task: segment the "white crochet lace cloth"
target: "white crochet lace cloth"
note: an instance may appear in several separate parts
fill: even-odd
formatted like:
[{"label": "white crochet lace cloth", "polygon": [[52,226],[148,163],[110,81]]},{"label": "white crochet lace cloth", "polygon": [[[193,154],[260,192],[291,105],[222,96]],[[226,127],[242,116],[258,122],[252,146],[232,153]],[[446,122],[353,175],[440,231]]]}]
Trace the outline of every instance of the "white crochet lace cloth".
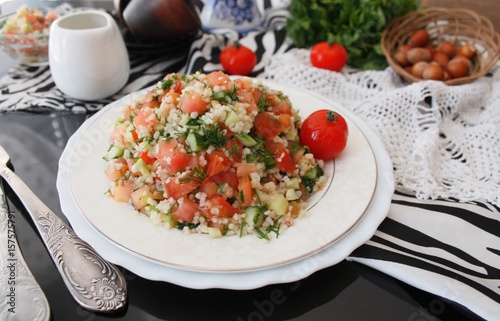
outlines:
[{"label": "white crochet lace cloth", "polygon": [[345,71],[338,73],[314,68],[309,61],[309,51],[304,49],[294,49],[288,52],[270,57],[262,77],[310,90],[336,101],[358,114],[380,136],[394,164],[394,175],[397,185],[414,191],[417,197],[422,199],[453,198],[462,201],[471,201],[483,198],[500,206],[500,67],[492,70],[493,76],[483,77],[470,84],[455,86],[448,86],[438,81],[427,81],[407,85],[390,67],[383,71],[367,71],[353,72]]}]

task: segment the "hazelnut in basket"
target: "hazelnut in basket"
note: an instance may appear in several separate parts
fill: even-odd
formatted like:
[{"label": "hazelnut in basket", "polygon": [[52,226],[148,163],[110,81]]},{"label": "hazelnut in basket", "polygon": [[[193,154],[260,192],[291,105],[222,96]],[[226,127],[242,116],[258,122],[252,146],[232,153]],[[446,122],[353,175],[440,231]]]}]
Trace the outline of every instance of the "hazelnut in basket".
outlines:
[{"label": "hazelnut in basket", "polygon": [[430,36],[426,29],[420,29],[413,32],[409,37],[407,43],[400,46],[394,54],[394,60],[415,77],[427,80],[446,80],[468,76],[470,72],[476,53],[476,49],[471,45],[465,43],[458,46],[446,40],[436,42],[433,46],[430,42]]},{"label": "hazelnut in basket", "polygon": [[456,8],[429,8],[421,11],[415,11],[395,19],[385,28],[381,38],[381,47],[390,66],[403,78],[410,83],[428,79],[442,81],[449,85],[469,83],[487,74],[497,61],[500,54],[500,35],[496,33],[492,24],[487,18],[483,17],[468,9]]}]

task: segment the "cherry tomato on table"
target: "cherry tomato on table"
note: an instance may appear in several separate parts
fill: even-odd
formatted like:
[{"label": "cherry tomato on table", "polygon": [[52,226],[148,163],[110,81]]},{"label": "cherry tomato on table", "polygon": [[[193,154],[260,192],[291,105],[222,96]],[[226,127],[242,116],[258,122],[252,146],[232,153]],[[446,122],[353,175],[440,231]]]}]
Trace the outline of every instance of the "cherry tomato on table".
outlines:
[{"label": "cherry tomato on table", "polygon": [[242,45],[238,42],[234,42],[236,43],[230,44],[223,49],[220,55],[220,62],[226,72],[233,75],[237,75],[246,76],[252,71],[255,66],[257,61],[256,54],[246,46]]},{"label": "cherry tomato on table", "polygon": [[344,118],[339,114],[331,110],[318,110],[313,113],[304,120],[300,130],[300,142],[303,146],[307,146],[312,154],[317,158],[325,160],[329,160],[338,156],[345,148],[348,136],[348,127]]},{"label": "cherry tomato on table", "polygon": [[320,68],[340,72],[346,64],[348,59],[348,55],[346,50],[341,44],[335,43],[331,43],[324,41],[326,42],[320,42],[314,45],[311,50],[310,57],[311,62],[313,66]]}]

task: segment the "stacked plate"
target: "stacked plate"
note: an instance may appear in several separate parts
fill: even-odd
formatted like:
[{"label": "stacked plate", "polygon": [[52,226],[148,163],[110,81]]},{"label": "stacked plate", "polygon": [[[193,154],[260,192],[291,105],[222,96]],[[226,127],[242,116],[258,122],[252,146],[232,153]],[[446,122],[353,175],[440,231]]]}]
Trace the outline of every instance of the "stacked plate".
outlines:
[{"label": "stacked plate", "polygon": [[236,236],[213,239],[206,235],[196,234],[186,235],[175,229],[168,230],[151,222],[146,216],[138,213],[128,203],[118,203],[105,195],[110,185],[104,172],[106,164],[102,159],[109,146],[108,140],[115,120],[121,112],[121,106],[129,104],[146,90],[125,97],[107,106],[84,123],[70,139],[60,159],[57,185],[63,211],[78,235],[92,246],[105,258],[145,278],[168,282],[195,289],[215,288],[238,289],[252,289],[270,284],[292,282],[308,276],[316,271],[335,264],[346,258],[352,251],[370,239],[388,212],[394,188],[392,174],[392,164],[380,140],[360,119],[340,105],[315,94],[293,87],[255,79],[287,95],[303,119],[317,109],[331,109],[340,113],[346,118],[349,128],[348,144],[340,157],[325,164],[329,180],[327,188],[314,194],[309,201],[309,215],[295,220],[295,224],[285,230],[276,238],[266,241],[252,235],[241,237]]}]

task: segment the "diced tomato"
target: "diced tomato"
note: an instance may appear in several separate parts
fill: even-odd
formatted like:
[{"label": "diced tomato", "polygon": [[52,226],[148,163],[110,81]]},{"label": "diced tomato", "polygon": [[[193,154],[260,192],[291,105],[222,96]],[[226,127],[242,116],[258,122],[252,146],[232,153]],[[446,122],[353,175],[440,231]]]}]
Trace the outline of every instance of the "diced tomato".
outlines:
[{"label": "diced tomato", "polygon": [[183,200],[179,205],[172,213],[172,217],[177,221],[188,222],[192,222],[196,213],[196,212],[200,211],[199,205],[195,202],[192,200],[188,198],[183,198]]},{"label": "diced tomato", "polygon": [[212,180],[218,184],[223,184],[225,183],[229,185],[232,189],[236,191],[238,188],[238,183],[239,185],[238,178],[236,172],[232,167],[231,169],[222,172],[218,174],[211,177]]},{"label": "diced tomato", "polygon": [[174,138],[170,140],[160,140],[156,146],[155,155],[159,162],[162,167],[167,170],[168,174],[175,174],[179,172],[184,170],[190,161],[190,157],[187,153],[178,143]]},{"label": "diced tomato", "polygon": [[188,163],[188,167],[192,169],[198,168],[202,168],[200,160],[200,158],[203,154],[204,156],[204,152],[199,152],[194,155],[191,155]]},{"label": "diced tomato", "polygon": [[251,89],[253,84],[251,78],[247,77],[241,77],[234,80],[234,83],[238,85],[238,87],[244,90],[247,90]]},{"label": "diced tomato", "polygon": [[292,115],[292,111],[288,103],[284,101],[272,106],[272,112],[276,115],[281,115],[283,114]]},{"label": "diced tomato", "polygon": [[143,186],[131,193],[130,198],[131,196],[132,202],[133,204],[136,209],[140,210],[145,207],[148,203],[148,199],[153,197],[152,196],[152,191],[151,187],[147,185],[143,185]]},{"label": "diced tomato", "polygon": [[257,172],[257,167],[255,164],[251,163],[241,163],[236,165],[237,173],[237,177],[239,178],[250,175],[252,173]]},{"label": "diced tomato", "polygon": [[113,199],[118,202],[127,202],[130,198],[133,191],[133,182],[128,180],[121,180],[116,182],[116,185],[111,194],[112,194]]},{"label": "diced tomato", "polygon": [[138,109],[131,106],[130,106],[125,110],[124,114],[124,118],[126,121],[130,121],[132,114],[135,118],[135,116],[138,112]]},{"label": "diced tomato", "polygon": [[208,196],[206,197],[211,197],[218,194],[218,189],[219,187],[217,183],[211,178],[206,178],[202,183],[200,187],[200,192],[204,193]]},{"label": "diced tomato", "polygon": [[236,139],[238,138],[232,137],[234,138],[229,139],[225,147],[229,152],[230,156],[230,159],[234,162],[241,162],[243,153],[243,145],[240,140]]},{"label": "diced tomato", "polygon": [[153,109],[149,107],[144,107],[139,110],[137,114],[133,119],[133,123],[136,128],[140,128],[142,126],[149,129],[151,132],[152,130],[154,125],[158,123],[158,119],[157,119]]},{"label": "diced tomato", "polygon": [[171,102],[177,109],[178,106],[178,102],[179,104],[178,98],[180,97],[180,93],[174,92],[165,92],[161,97],[161,99],[160,99],[162,102],[165,101]]},{"label": "diced tomato", "polygon": [[126,126],[124,125],[120,125],[116,126],[110,136],[110,143],[113,144],[116,142],[118,142],[125,143],[124,136],[126,132]]},{"label": "diced tomato", "polygon": [[149,156],[147,151],[141,151],[138,156],[147,164],[149,165],[153,164],[156,159],[153,157],[151,157]]},{"label": "diced tomato", "polygon": [[285,172],[288,174],[292,174],[296,167],[296,166],[292,158],[286,149],[287,148],[281,147],[277,152],[274,159],[276,163],[278,168],[281,172]]},{"label": "diced tomato", "polygon": [[300,149],[296,151],[291,153],[291,156],[294,162],[297,163],[299,162],[302,157],[303,157],[305,153],[305,149],[304,148],[300,148]]},{"label": "diced tomato", "polygon": [[166,91],[178,93],[180,94],[183,88],[182,87],[182,75],[181,75],[178,73],[171,73],[164,77],[163,80],[164,81],[168,79],[171,79],[173,82],[173,84],[168,88],[163,89]]},{"label": "diced tomato", "polygon": [[231,161],[227,158],[223,152],[218,150],[214,150],[211,154],[207,154],[206,159],[207,157],[207,164],[205,172],[207,177],[210,177],[218,174],[229,169],[231,165]]},{"label": "diced tomato", "polygon": [[254,127],[257,134],[269,140],[271,140],[282,132],[283,126],[277,118],[273,115],[267,112],[263,112],[256,115],[254,122]]},{"label": "diced tomato", "polygon": [[253,191],[250,178],[247,174],[238,178],[239,182],[238,187],[238,191],[242,193],[242,200],[240,200],[242,206],[249,206],[252,204],[254,192]]},{"label": "diced tomato", "polygon": [[171,178],[165,182],[165,189],[167,193],[168,197],[172,197],[176,200],[186,196],[197,188],[201,184],[195,180],[187,180],[185,181],[174,178]]},{"label": "diced tomato", "polygon": [[252,96],[253,94],[254,100],[257,104],[258,103],[262,95],[262,92],[258,89],[256,89],[252,88],[251,90]]},{"label": "diced tomato", "polygon": [[197,115],[200,115],[204,113],[208,110],[209,106],[208,104],[199,93],[195,92],[190,92],[192,93],[185,94],[181,99],[179,103],[180,109],[185,113],[190,113],[195,112],[199,114]]},{"label": "diced tomato", "polygon": [[238,90],[235,95],[237,95],[239,102],[250,104],[246,107],[246,111],[249,113],[256,111],[258,111],[258,108],[253,96],[250,92],[242,90]]},{"label": "diced tomato", "polygon": [[231,80],[228,75],[221,71],[215,71],[208,74],[205,79],[207,80],[212,87],[225,85],[230,83],[232,81]]},{"label": "diced tomato", "polygon": [[280,122],[283,127],[283,129],[289,128],[292,124],[292,116],[288,114],[280,114],[278,117],[279,122]]},{"label": "diced tomato", "polygon": [[264,145],[266,149],[267,150],[274,155],[282,148],[284,148],[284,146],[282,143],[271,141],[273,140],[266,140],[264,144]]},{"label": "diced tomato", "polygon": [[118,165],[116,166],[108,166],[108,167],[105,172],[110,181],[115,181],[123,177],[127,172],[129,170],[128,165],[126,161],[123,157],[121,157],[113,161]]},{"label": "diced tomato", "polygon": [[203,211],[203,212],[207,217],[212,218],[210,217],[224,218],[233,216],[235,214],[240,213],[240,211],[234,207],[221,196],[216,194],[205,201],[205,205]]}]

